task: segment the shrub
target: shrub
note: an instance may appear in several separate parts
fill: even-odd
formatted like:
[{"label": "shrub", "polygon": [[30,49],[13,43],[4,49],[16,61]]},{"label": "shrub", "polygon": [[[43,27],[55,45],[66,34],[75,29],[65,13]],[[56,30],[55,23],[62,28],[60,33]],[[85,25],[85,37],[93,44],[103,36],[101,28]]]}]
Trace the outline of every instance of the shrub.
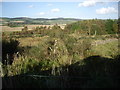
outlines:
[{"label": "shrub", "polygon": [[[33,59],[29,59],[29,58],[21,56],[22,57],[17,58],[13,61],[12,65],[7,65],[8,75],[8,76],[12,76],[17,75],[28,73],[32,73],[40,71],[40,68],[36,66],[40,65],[39,64],[39,62],[38,61]],[[37,67],[37,68],[36,69],[36,67]]]},{"label": "shrub", "polygon": [[72,55],[72,56],[76,58],[77,55],[77,59],[79,56],[79,59],[83,58],[87,56],[87,52],[91,47],[91,39],[85,38],[87,39],[82,38],[84,39],[77,39],[71,36],[68,36],[68,37],[64,39],[64,41],[70,56]]},{"label": "shrub", "polygon": [[[18,41],[13,39],[10,39],[6,40],[8,39],[3,39],[2,42],[2,63],[5,64],[12,64],[12,62],[14,58],[14,54],[18,51],[19,47],[18,48],[19,42]],[[5,60],[8,60],[6,63]]]},{"label": "shrub", "polygon": [[[31,47],[26,53],[25,51],[25,55],[27,55],[29,57],[34,58],[40,61],[43,60],[57,61],[59,64],[65,64],[69,63],[68,52],[66,46],[65,46],[63,41],[59,39],[55,38],[48,38],[50,37],[42,39],[41,43],[38,44],[40,45],[33,47]],[[64,57],[64,61],[63,59]]]}]

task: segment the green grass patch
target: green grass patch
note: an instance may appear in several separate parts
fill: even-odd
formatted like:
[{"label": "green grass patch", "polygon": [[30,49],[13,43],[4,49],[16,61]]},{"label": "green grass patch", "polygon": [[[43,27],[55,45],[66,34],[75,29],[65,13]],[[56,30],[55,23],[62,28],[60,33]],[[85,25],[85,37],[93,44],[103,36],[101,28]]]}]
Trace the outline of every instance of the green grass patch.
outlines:
[{"label": "green grass patch", "polygon": [[108,43],[97,45],[98,46],[93,46],[90,51],[91,51],[91,54],[95,55],[99,55],[103,57],[114,58],[116,55],[120,54],[118,52],[118,41],[113,41]]}]

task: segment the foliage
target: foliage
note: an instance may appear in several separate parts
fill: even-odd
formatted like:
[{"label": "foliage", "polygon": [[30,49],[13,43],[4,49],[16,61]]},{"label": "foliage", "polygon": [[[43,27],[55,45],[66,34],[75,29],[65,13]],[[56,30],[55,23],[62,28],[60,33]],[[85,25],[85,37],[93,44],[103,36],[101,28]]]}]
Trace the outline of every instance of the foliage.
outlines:
[{"label": "foliage", "polygon": [[70,36],[69,36],[65,38],[64,41],[65,44],[69,53],[69,55],[72,55],[74,57],[75,56],[79,57],[79,59],[83,58],[87,56],[87,52],[91,47],[91,39],[85,38],[87,39],[78,39],[74,37]]},{"label": "foliage", "polygon": [[96,34],[97,35],[112,34],[114,34],[118,32],[117,29],[118,25],[117,27],[117,22],[118,21],[109,19],[107,20],[101,20],[94,19],[90,20],[86,20],[80,21],[67,25],[65,29],[68,29],[72,31],[72,32],[77,31],[81,33],[79,34],[85,34],[92,35]]},{"label": "foliage", "polygon": [[[32,79],[28,80],[24,77],[25,83],[28,83],[28,86],[33,84],[32,80],[33,81],[35,82],[35,86],[42,87],[47,87],[45,86],[52,87],[55,85],[62,87],[66,86],[73,87],[83,87],[81,88],[88,87],[113,87],[118,86],[118,81],[115,82],[117,83],[113,83],[113,77],[119,77],[120,73],[119,74],[119,69],[120,63],[118,59],[119,59],[118,46],[119,48],[118,42],[113,39],[116,39],[120,37],[116,34],[118,33],[116,20],[99,20],[95,19],[91,20],[84,20],[80,21],[67,25],[65,29],[64,30],[60,28],[57,24],[52,27],[53,28],[41,27],[37,27],[30,31],[29,31],[27,27],[23,28],[26,29],[20,32],[15,32],[10,35],[15,39],[9,39],[9,35],[3,34],[4,38],[3,39],[3,61],[1,65],[3,69],[3,74],[2,76],[6,77],[19,75],[20,76],[25,76],[31,74],[44,75],[57,77],[59,78],[46,78],[46,76],[43,80],[41,77],[36,81]],[[113,41],[106,42],[107,38],[114,41],[112,42]],[[98,42],[96,41],[101,41],[100,43],[94,44],[94,42]],[[9,61],[9,64],[5,62],[5,60]],[[59,86],[58,82],[61,82],[61,86]],[[18,55],[17,52],[21,52]],[[104,79],[103,77],[108,77]],[[46,86],[43,85],[44,82]]]},{"label": "foliage", "polygon": [[[11,64],[13,60],[14,56],[14,54],[18,51],[19,47],[18,48],[19,42],[18,41],[13,39],[10,39],[6,40],[8,39],[3,39],[2,42],[2,60],[3,64]],[[6,61],[7,60],[9,61]]]},{"label": "foliage", "polygon": [[92,55],[99,55],[103,57],[105,57],[112,58],[117,57],[115,56],[119,54],[118,41],[116,40],[117,41],[112,41],[108,43],[94,46],[95,47],[92,47],[90,51],[92,51],[90,52],[94,54]]},{"label": "foliage", "polygon": [[23,26],[22,23],[9,22],[8,21],[7,26],[12,27],[19,27]]},{"label": "foliage", "polygon": [[20,56],[22,57],[20,57],[13,61],[12,65],[7,65],[8,72],[7,75],[10,76],[18,75],[28,73],[28,72],[31,73],[36,72],[36,73],[41,70],[40,69],[39,67],[41,67],[37,65],[39,65],[39,62],[37,60],[31,59],[30,59],[26,57]]},{"label": "foliage", "polygon": [[[47,37],[49,38],[42,39],[41,43],[38,44],[40,45],[30,48],[26,53],[25,51],[25,55],[30,56],[28,57],[32,57],[40,61],[43,60],[53,60],[54,62],[54,60],[58,62],[58,64],[64,64],[68,63],[69,59],[68,61],[68,52],[65,45],[64,46],[64,42],[63,42],[59,39],[55,38],[51,38]],[[64,58],[64,60],[61,59]]]},{"label": "foliage", "polygon": [[113,22],[114,24],[113,20],[108,19],[106,22],[105,27],[106,25],[106,30],[108,33],[109,34],[115,33],[113,30]]}]

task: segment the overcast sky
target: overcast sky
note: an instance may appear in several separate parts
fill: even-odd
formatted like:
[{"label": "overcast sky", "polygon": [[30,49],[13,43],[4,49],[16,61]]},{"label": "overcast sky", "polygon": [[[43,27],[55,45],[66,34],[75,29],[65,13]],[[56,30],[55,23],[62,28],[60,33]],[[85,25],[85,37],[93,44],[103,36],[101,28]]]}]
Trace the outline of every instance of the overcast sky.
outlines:
[{"label": "overcast sky", "polygon": [[0,17],[23,17],[40,18],[56,18],[61,17],[72,18],[89,19],[97,18],[100,19],[117,19],[118,17],[118,2],[97,2],[100,0],[85,0],[81,2],[2,2],[2,6],[1,5],[0,3],[0,8],[2,7],[2,16]]}]

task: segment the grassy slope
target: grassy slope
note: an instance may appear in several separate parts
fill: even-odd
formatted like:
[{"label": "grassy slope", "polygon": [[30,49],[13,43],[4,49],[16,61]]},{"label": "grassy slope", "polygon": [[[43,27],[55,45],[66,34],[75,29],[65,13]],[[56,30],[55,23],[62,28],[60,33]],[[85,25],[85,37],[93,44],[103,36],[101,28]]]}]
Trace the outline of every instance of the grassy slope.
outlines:
[{"label": "grassy slope", "polygon": [[118,54],[118,41],[112,41],[104,44],[100,44],[91,48],[91,51],[93,55],[99,55],[105,57],[112,58]]}]

